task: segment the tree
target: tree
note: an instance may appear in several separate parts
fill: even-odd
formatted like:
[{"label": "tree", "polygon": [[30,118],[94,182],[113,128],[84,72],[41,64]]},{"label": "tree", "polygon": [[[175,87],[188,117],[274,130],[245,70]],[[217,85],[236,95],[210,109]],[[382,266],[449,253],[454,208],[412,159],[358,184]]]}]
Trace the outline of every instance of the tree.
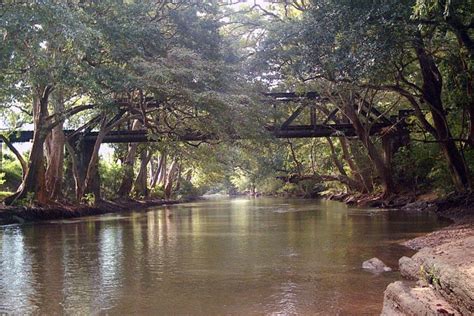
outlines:
[{"label": "tree", "polygon": [[[270,27],[260,50],[267,74],[280,76],[287,85],[307,87],[318,81],[325,80],[337,85],[350,84],[354,87],[393,91],[407,99],[407,104],[413,107],[414,112],[422,127],[438,142],[444,156],[453,181],[458,191],[470,190],[470,174],[466,163],[451,131],[453,127],[444,103],[449,95],[443,89],[443,77],[449,74],[448,70],[457,64],[450,64],[440,71],[443,59],[441,47],[446,44],[437,40],[440,35],[438,31],[430,29],[420,32],[417,27],[424,22],[412,19],[414,1],[385,2],[343,1],[320,0],[312,2],[297,19],[276,19],[275,27]],[[456,124],[463,125],[463,119],[458,116]],[[471,99],[464,91],[464,99]],[[429,115],[423,110],[428,105]],[[469,27],[464,18],[464,28]],[[399,103],[397,99],[393,99],[392,104]],[[429,41],[433,47],[425,45]]]},{"label": "tree", "polygon": [[463,90],[462,97],[456,100],[459,107],[463,107],[467,110],[469,117],[469,132],[467,138],[468,143],[472,148],[474,145],[474,88],[473,84],[474,72],[474,66],[472,62],[474,58],[474,20],[472,16],[473,2],[468,0],[458,1],[432,0],[417,0],[415,5],[413,18],[425,30],[429,30],[433,33],[433,29],[442,34],[447,34],[443,37],[447,38],[450,33],[454,35],[458,42],[449,50],[451,56],[450,60],[451,66],[446,68],[448,77],[452,83],[457,81],[458,85],[450,85],[456,89]]},{"label": "tree", "polygon": [[[50,132],[67,118],[92,107],[88,105],[80,105],[71,107],[60,112],[50,114],[48,109],[50,97],[61,82],[71,86],[78,83],[79,78],[74,76],[79,73],[80,57],[90,31],[79,22],[77,12],[69,9],[68,5],[60,5],[47,2],[43,4],[27,3],[11,4],[3,6],[2,24],[0,28],[3,34],[3,45],[2,56],[10,62],[2,63],[3,71],[6,75],[2,78],[7,85],[4,92],[12,102],[30,102],[32,111],[34,131],[33,144],[28,163],[28,168],[18,192],[5,201],[11,203],[26,196],[29,192],[33,192],[38,202],[45,203],[49,200],[45,178],[45,168],[43,147]],[[65,24],[57,24],[57,20],[63,20]],[[71,29],[65,30],[66,25]]]},{"label": "tree", "polygon": [[[5,74],[2,79],[7,89],[1,93],[14,102],[32,102],[34,132],[33,145],[29,160],[29,166],[22,185],[16,194],[5,201],[11,203],[26,196],[30,192],[34,192],[38,202],[47,203],[49,198],[57,195],[58,187],[57,182],[62,166],[62,138],[60,131],[65,120],[78,113],[93,107],[99,110],[112,109],[116,104],[112,101],[119,92],[123,92],[130,83],[130,77],[123,65],[131,59],[145,56],[156,50],[160,43],[161,34],[157,30],[157,24],[150,19],[149,12],[157,4],[149,1],[137,3],[95,3],[91,2],[65,3],[47,2],[43,4],[31,3],[21,3],[2,6],[4,10],[1,28],[3,36],[2,56],[10,62],[1,64]],[[88,99],[96,103],[73,106],[63,101],[66,89],[76,95],[76,100],[83,101]],[[48,173],[46,174],[43,148],[48,136],[50,140],[48,155]],[[53,114],[49,113],[50,98],[56,94],[59,108]],[[50,136],[50,132],[56,128],[58,132]],[[47,174],[50,179],[47,186],[45,180]],[[47,188],[52,188],[51,195],[47,193]],[[62,110],[63,105],[69,107]]]}]

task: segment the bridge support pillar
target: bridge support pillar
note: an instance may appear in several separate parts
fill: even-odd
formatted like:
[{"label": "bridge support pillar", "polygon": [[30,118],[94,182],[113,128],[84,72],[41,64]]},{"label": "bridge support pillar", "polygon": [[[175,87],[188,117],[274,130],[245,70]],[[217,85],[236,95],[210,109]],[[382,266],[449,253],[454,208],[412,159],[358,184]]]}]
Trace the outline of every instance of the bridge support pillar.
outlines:
[{"label": "bridge support pillar", "polygon": [[386,134],[382,136],[382,144],[384,155],[384,159],[388,167],[391,168],[392,161],[393,157],[401,147],[407,146],[410,142],[410,137],[408,129],[403,126],[391,133]]},{"label": "bridge support pillar", "polygon": [[383,156],[385,161],[386,166],[390,169],[390,174],[392,171],[392,160],[394,153],[395,149],[396,150],[395,146],[395,142],[394,135],[390,134],[382,136],[382,138]]}]

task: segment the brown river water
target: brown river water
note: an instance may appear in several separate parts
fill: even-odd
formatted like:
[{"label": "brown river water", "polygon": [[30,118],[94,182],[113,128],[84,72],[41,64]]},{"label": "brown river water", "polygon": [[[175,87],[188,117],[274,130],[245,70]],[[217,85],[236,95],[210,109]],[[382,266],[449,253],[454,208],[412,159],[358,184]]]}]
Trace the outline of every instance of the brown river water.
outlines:
[{"label": "brown river water", "polygon": [[0,313],[29,314],[43,314],[178,315],[368,315],[380,313],[384,288],[399,277],[398,271],[375,275],[361,269],[361,262],[375,256],[396,269],[398,257],[414,253],[396,243],[433,230],[443,225],[432,215],[368,209],[350,209],[342,203],[316,200],[256,199],[242,198],[206,201],[158,208],[152,210],[48,222],[0,227]]}]

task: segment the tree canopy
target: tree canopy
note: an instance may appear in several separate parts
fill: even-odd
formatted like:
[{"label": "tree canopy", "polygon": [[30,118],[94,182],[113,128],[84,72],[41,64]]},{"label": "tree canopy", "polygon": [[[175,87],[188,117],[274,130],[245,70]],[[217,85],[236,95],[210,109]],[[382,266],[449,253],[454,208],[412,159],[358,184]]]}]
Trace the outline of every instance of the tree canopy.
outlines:
[{"label": "tree canopy", "polygon": [[[44,204],[74,200],[78,203],[114,198],[157,196],[169,198],[217,191],[312,195],[325,189],[389,197],[409,191],[471,192],[474,138],[473,50],[474,4],[472,0],[445,1],[437,0],[372,1],[298,0],[265,2],[257,1],[144,1],[66,1],[5,2],[0,5],[0,109],[2,113],[2,137],[19,161],[16,173],[4,171],[5,176],[22,173],[20,186],[5,201],[10,204],[27,202]],[[269,126],[279,126],[296,111],[311,115],[321,124],[350,124],[356,136],[337,133],[327,138],[303,139],[275,139],[269,132]],[[112,154],[106,160],[101,145],[107,135],[115,131],[146,132],[149,143],[116,144],[108,147]],[[26,154],[18,152],[9,140],[13,132],[33,129],[32,145]],[[264,96],[269,92],[293,92],[302,97],[308,92],[317,92],[318,100],[300,99],[277,104]],[[373,134],[373,108],[379,110],[377,120],[393,117],[393,127]],[[83,134],[93,131],[98,135],[93,143],[84,141]],[[188,134],[203,136],[195,141],[181,141]],[[9,190],[18,178],[5,179]],[[307,124],[304,118],[297,118],[294,123]],[[403,140],[395,131],[403,130]]]}]

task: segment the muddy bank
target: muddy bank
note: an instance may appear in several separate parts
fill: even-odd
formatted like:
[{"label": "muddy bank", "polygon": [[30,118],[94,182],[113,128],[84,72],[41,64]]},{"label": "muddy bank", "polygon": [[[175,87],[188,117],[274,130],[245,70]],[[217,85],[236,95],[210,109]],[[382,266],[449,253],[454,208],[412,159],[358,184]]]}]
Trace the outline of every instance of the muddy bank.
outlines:
[{"label": "muddy bank", "polygon": [[106,201],[102,201],[93,206],[83,205],[64,205],[58,204],[46,207],[5,206],[0,207],[0,225],[19,223],[32,222],[46,220],[64,219],[105,214],[110,213],[124,212],[133,210],[149,208],[150,207],[190,202],[190,200],[163,200],[159,199],[147,200],[129,200]]}]

